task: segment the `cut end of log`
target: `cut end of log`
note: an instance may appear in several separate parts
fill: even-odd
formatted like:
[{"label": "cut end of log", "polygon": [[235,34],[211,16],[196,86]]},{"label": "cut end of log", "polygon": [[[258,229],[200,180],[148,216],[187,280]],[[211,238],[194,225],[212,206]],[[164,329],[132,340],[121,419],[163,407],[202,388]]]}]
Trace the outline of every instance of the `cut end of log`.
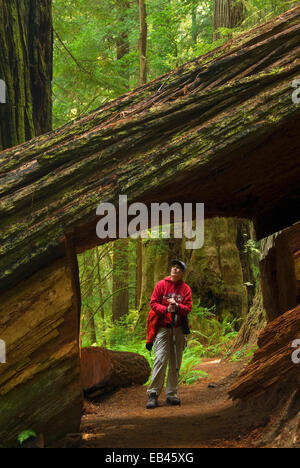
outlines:
[{"label": "cut end of log", "polygon": [[81,375],[84,392],[90,397],[95,397],[108,392],[116,388],[129,386],[133,384],[143,385],[149,378],[151,370],[147,360],[143,356],[136,353],[115,351],[107,349],[103,347],[87,347],[82,349],[81,354]]}]

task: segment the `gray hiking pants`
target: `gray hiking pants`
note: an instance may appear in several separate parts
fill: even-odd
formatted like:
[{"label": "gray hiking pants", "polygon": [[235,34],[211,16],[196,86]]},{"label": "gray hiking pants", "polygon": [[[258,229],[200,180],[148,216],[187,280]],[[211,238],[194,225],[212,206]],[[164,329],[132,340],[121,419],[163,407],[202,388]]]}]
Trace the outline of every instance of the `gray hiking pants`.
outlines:
[{"label": "gray hiking pants", "polygon": [[[167,364],[169,361],[169,366],[166,389],[166,397],[177,395],[178,387],[178,380],[176,370],[175,353],[172,338],[173,329],[161,327],[159,329],[155,339],[153,348],[155,354],[155,358],[150,386],[147,390],[147,394],[155,392],[159,396],[162,390],[165,378]],[[176,341],[177,356],[178,368],[180,369],[184,347],[184,335],[181,327],[174,328]]]}]

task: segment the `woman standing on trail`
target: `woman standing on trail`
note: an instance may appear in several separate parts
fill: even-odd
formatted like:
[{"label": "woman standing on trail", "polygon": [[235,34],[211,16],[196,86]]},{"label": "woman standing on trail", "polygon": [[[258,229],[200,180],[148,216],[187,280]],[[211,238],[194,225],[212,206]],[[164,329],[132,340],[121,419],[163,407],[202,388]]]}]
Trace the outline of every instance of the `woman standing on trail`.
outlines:
[{"label": "woman standing on trail", "polygon": [[169,405],[180,405],[181,401],[177,395],[179,379],[179,373],[185,341],[184,335],[189,333],[187,318],[192,306],[192,295],[191,288],[182,279],[187,268],[184,262],[176,259],[172,261],[171,275],[158,282],[154,289],[150,303],[151,308],[148,319],[148,334],[146,346],[150,351],[154,342],[155,361],[154,363],[151,382],[147,392],[149,400],[146,406],[147,410],[158,406],[158,398],[162,390],[165,378],[167,364],[169,361],[169,367],[166,390],[166,403]]}]

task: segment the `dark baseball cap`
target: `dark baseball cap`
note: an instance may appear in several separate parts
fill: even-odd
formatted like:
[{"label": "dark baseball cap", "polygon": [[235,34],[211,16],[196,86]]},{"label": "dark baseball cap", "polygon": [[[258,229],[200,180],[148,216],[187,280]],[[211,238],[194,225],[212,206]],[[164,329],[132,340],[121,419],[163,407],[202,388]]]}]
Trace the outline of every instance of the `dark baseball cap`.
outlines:
[{"label": "dark baseball cap", "polygon": [[175,259],[171,261],[171,264],[174,265],[178,265],[184,273],[187,269],[187,267],[185,263],[177,259]]}]

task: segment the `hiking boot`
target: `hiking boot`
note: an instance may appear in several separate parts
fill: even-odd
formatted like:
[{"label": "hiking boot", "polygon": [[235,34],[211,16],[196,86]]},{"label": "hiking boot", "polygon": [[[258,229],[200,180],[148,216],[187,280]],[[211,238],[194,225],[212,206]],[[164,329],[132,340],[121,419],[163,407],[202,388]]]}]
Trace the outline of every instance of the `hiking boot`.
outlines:
[{"label": "hiking boot", "polygon": [[149,396],[149,400],[146,406],[147,409],[153,409],[157,407],[158,407],[158,398],[156,394],[157,393],[150,393]]},{"label": "hiking boot", "polygon": [[168,397],[167,397],[166,401],[167,405],[181,405],[181,402],[180,398],[179,398],[175,396],[170,396]]}]

